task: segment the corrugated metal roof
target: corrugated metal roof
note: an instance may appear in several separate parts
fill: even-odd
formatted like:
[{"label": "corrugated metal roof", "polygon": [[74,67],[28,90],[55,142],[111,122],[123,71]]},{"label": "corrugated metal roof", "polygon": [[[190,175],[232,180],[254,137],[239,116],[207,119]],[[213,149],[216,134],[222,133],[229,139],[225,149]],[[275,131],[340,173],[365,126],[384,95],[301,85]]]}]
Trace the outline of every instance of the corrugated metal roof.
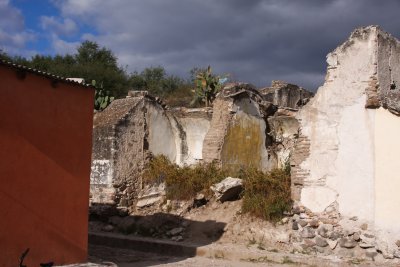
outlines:
[{"label": "corrugated metal roof", "polygon": [[24,71],[38,75],[54,80],[56,80],[65,83],[77,85],[89,88],[95,88],[93,85],[82,82],[75,81],[71,79],[64,77],[52,74],[51,73],[42,71],[22,65],[17,64],[9,61],[6,61],[2,59],[0,59],[0,65],[2,65],[14,68],[20,70]]}]

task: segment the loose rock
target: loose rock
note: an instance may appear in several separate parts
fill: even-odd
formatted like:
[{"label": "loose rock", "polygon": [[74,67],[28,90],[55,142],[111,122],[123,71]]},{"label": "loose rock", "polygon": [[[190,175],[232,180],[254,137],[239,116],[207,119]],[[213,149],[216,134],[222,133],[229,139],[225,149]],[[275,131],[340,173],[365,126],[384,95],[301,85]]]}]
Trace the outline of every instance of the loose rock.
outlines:
[{"label": "loose rock", "polygon": [[340,247],[347,248],[353,248],[357,246],[357,242],[352,239],[354,238],[348,237],[344,237],[340,239],[339,242]]},{"label": "loose rock", "polygon": [[304,220],[300,219],[298,222],[298,224],[302,227],[303,227],[307,226],[308,222]]},{"label": "loose rock", "polygon": [[394,254],[395,250],[393,247],[389,246],[389,245],[386,241],[377,239],[379,240],[376,240],[376,244],[375,246],[377,250],[377,251],[381,252],[384,258],[387,259],[392,259],[394,258]]},{"label": "loose rock", "polygon": [[292,224],[292,230],[296,230],[297,231],[299,229],[298,224],[295,220]]},{"label": "loose rock", "polygon": [[316,245],[320,247],[324,247],[328,246],[328,242],[323,238],[319,236],[316,236],[315,241]]},{"label": "loose rock", "polygon": [[321,236],[325,238],[331,237],[330,236],[332,233],[333,229],[333,225],[327,224],[323,224],[319,226],[317,230],[317,233]]},{"label": "loose rock", "polygon": [[358,241],[360,240],[360,233],[356,232],[357,233],[354,233],[352,237],[353,237],[353,240]]},{"label": "loose rock", "polygon": [[103,227],[102,230],[106,232],[110,232],[114,230],[114,227],[111,225],[107,225]]},{"label": "loose rock", "polygon": [[200,193],[198,194],[197,194],[193,201],[193,207],[199,207],[204,205],[207,204],[207,199],[206,199],[204,194]]},{"label": "loose rock", "polygon": [[167,232],[167,234],[171,236],[175,236],[183,232],[184,230],[184,228],[182,227],[176,227],[178,228],[173,228],[173,229]]},{"label": "loose rock", "polygon": [[328,240],[330,239],[326,240],[330,248],[333,250],[335,249],[338,243],[338,241],[336,240]]},{"label": "loose rock", "polygon": [[367,249],[365,253],[366,257],[371,258],[373,261],[375,258],[378,254],[376,250],[374,249]]},{"label": "loose rock", "polygon": [[317,244],[316,243],[314,240],[309,239],[305,239],[303,244],[301,245],[303,249],[305,249],[313,247]]},{"label": "loose rock", "polygon": [[175,236],[171,238],[172,241],[179,242],[183,241],[183,237],[181,236]]},{"label": "loose rock", "polygon": [[242,179],[237,178],[227,177],[222,181],[210,187],[217,199],[218,200],[222,202],[230,200],[234,200],[239,198],[240,193],[242,192],[243,188],[242,183],[243,185]]},{"label": "loose rock", "polygon": [[311,227],[316,228],[319,226],[319,221],[315,219],[314,219],[310,221],[309,224]]},{"label": "loose rock", "polygon": [[315,236],[315,230],[310,227],[307,227],[303,228],[300,232],[300,236],[303,238],[314,238]]}]

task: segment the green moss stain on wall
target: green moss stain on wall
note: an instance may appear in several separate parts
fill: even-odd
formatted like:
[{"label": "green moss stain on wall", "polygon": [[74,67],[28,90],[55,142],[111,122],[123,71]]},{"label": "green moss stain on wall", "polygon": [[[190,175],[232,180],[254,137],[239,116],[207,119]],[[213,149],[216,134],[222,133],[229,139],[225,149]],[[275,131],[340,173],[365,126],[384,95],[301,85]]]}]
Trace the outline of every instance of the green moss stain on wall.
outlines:
[{"label": "green moss stain on wall", "polygon": [[238,112],[232,122],[227,132],[222,149],[221,158],[221,162],[224,168],[227,168],[236,170],[242,166],[252,166],[261,169],[262,167],[262,151],[264,144],[264,128],[263,121],[255,117],[246,114],[242,112]]}]

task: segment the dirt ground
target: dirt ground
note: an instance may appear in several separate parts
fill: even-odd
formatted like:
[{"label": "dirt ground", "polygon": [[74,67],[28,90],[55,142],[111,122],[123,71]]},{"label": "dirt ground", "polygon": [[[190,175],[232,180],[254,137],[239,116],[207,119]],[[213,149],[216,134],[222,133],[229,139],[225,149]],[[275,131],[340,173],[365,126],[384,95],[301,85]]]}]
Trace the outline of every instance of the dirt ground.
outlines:
[{"label": "dirt ground", "polygon": [[[171,229],[178,228],[185,229],[178,235],[182,238],[176,243],[193,245],[199,247],[211,248],[213,252],[201,257],[182,257],[166,256],[156,251],[152,253],[105,247],[91,245],[89,249],[90,256],[89,261],[97,263],[111,262],[121,267],[140,266],[234,266],[334,266],[388,266],[383,262],[365,261],[367,260],[358,261],[356,257],[348,257],[345,253],[343,258],[331,255],[329,248],[317,254],[306,254],[294,252],[291,244],[291,228],[290,223],[282,222],[275,224],[241,213],[242,200],[228,201],[223,203],[212,201],[203,206],[195,208],[188,208],[189,203],[179,203],[178,208],[168,213],[162,211],[162,207],[154,207],[132,217],[134,221],[143,226],[147,227],[145,233],[147,237],[166,240],[173,243],[176,236],[167,234]],[[104,226],[109,226],[109,222],[91,221],[90,226],[91,232],[104,231]],[[121,234],[116,225],[111,232]],[[141,232],[135,232],[128,235],[140,236]],[[224,251],[220,254],[215,251]],[[342,250],[347,254],[346,248]]]}]

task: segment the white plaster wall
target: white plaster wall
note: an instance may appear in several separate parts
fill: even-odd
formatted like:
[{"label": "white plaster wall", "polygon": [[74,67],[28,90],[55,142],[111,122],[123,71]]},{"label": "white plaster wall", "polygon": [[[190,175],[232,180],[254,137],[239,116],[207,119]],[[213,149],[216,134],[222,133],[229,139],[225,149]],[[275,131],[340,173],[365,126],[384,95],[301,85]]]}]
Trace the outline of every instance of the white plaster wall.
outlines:
[{"label": "white plaster wall", "polygon": [[331,177],[326,184],[338,192],[337,202],[339,203],[339,210],[341,214],[348,216],[358,216],[361,220],[373,221],[374,217],[374,200],[375,196],[374,183],[374,137],[375,115],[376,111],[371,109],[365,109],[366,96],[362,95],[354,105],[344,108],[340,122],[338,126],[338,136],[339,140],[338,153],[335,165],[337,168],[337,177]]},{"label": "white plaster wall", "polygon": [[[327,60],[329,65],[325,83],[318,91],[315,97],[298,113],[298,118],[301,122],[301,131],[310,141],[310,156],[302,162],[300,166],[303,170],[309,171],[309,175],[304,180],[304,187],[301,193],[301,202],[315,212],[321,212],[336,200],[344,213],[356,212],[350,216],[368,217],[367,211],[362,207],[368,207],[372,205],[371,192],[369,182],[374,177],[370,175],[366,177],[364,169],[368,169],[373,164],[371,154],[358,152],[368,150],[364,145],[370,146],[373,141],[369,124],[374,115],[364,111],[363,105],[365,89],[370,79],[376,72],[376,31],[373,27],[369,33],[363,33],[354,38],[351,42],[346,42],[328,55]],[[355,208],[347,208],[355,200],[363,206]],[[350,194],[357,194],[356,198]],[[365,131],[370,132],[364,135]],[[359,141],[356,136],[360,136]]]},{"label": "white plaster wall", "polygon": [[376,111],[375,130],[375,193],[376,197],[375,202],[375,223],[376,227],[390,231],[396,234],[400,234],[400,156],[400,118],[397,116],[382,108],[380,108]]},{"label": "white plaster wall", "polygon": [[186,134],[186,138],[187,148],[188,149],[186,159],[182,162],[189,165],[194,164],[203,159],[202,155],[204,139],[210,127],[210,121],[205,118],[193,118],[188,117],[184,118],[179,118],[179,122]]},{"label": "white plaster wall", "polygon": [[176,162],[177,154],[177,150],[176,137],[174,133],[173,128],[170,122],[163,109],[153,105],[150,104],[146,105],[147,111],[146,118],[147,126],[149,130],[148,140],[149,144],[149,151],[156,155],[164,155],[172,162]]}]

